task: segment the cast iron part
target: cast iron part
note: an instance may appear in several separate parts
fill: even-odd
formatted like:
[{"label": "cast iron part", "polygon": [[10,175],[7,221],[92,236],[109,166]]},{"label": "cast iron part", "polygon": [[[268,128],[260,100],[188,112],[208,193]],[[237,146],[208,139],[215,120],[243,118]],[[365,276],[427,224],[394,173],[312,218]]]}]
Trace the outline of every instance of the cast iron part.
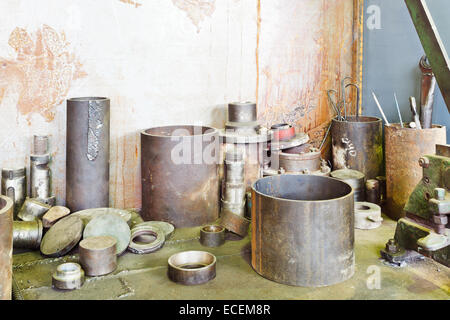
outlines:
[{"label": "cast iron part", "polygon": [[240,216],[245,216],[245,194],[246,190],[244,168],[244,161],[242,152],[239,149],[233,148],[226,152],[225,167],[225,188],[223,198],[221,202],[222,204],[222,216],[225,211],[229,211]]},{"label": "cast iron part", "polygon": [[355,201],[355,229],[361,229],[365,230],[374,229],[380,227],[383,220],[381,216],[381,208],[376,204],[369,202],[364,202]]},{"label": "cast iron part", "polygon": [[67,127],[66,150],[66,206],[73,212],[91,208],[108,207],[109,203],[109,176],[110,146],[110,99],[101,97],[85,97],[81,98],[72,98],[67,100]]},{"label": "cast iron part", "polygon": [[210,127],[186,125],[184,126],[170,126],[151,128],[141,132],[142,214],[143,220],[153,220],[169,222],[177,228],[203,225],[215,221],[219,215],[219,203],[218,150],[219,143],[217,130]]},{"label": "cast iron part", "polygon": [[291,139],[295,137],[295,128],[292,126],[286,123],[281,123],[283,124],[276,124],[271,126],[271,128],[273,135],[273,139],[275,140],[282,141],[286,141]]},{"label": "cast iron part", "polygon": [[216,257],[211,253],[203,251],[185,251],[172,255],[168,260],[168,273],[169,279],[177,283],[188,285],[196,285],[205,283],[215,278],[216,274]]},{"label": "cast iron part", "polygon": [[12,199],[6,196],[1,195],[0,198],[0,300],[11,300],[12,286],[12,262],[13,240],[13,219],[14,203]]},{"label": "cast iron part", "polygon": [[35,135],[33,141],[33,145],[34,147],[33,152],[30,156],[30,176],[31,198],[37,198],[45,200],[51,197],[51,174],[49,166],[48,167],[51,157],[48,151],[48,136],[39,136]]},{"label": "cast iron part", "polygon": [[14,221],[17,217],[17,215],[21,208],[25,200],[27,192],[26,179],[26,171],[25,167],[13,169],[5,168],[2,169],[1,190],[1,194],[7,196],[13,200],[14,204]]},{"label": "cast iron part", "polygon": [[352,188],[345,182],[329,177],[306,175],[280,175],[262,178],[256,181],[252,189],[252,266],[257,273],[270,280],[288,285],[312,287],[326,286],[338,283],[351,278],[355,271],[354,242],[354,194]]},{"label": "cast iron part", "polygon": [[33,221],[13,221],[13,244],[14,248],[38,249],[40,246],[43,234],[43,223],[38,219]]},{"label": "cast iron part", "polygon": [[[128,246],[128,250],[133,253],[138,254],[145,254],[157,251],[164,245],[165,241],[165,234],[163,230],[158,227],[149,225],[142,225],[136,226],[131,230],[131,238]],[[145,243],[137,243],[136,239],[143,236],[153,236],[155,239],[152,241]]]},{"label": "cast iron part", "polygon": [[108,274],[114,271],[117,267],[116,243],[117,243],[116,239],[110,236],[95,236],[97,237],[92,237],[82,240],[79,245],[79,254],[80,262],[87,276],[98,276]]},{"label": "cast iron part", "polygon": [[225,243],[225,228],[222,227],[217,225],[209,225],[202,227],[200,230],[200,242],[203,246],[210,247],[218,247]]},{"label": "cast iron part", "polygon": [[57,289],[64,290],[72,290],[81,288],[83,284],[85,279],[83,270],[79,264],[71,262],[58,265],[56,271],[53,275],[52,280],[52,286]]},{"label": "cast iron part", "polygon": [[365,187],[364,181],[365,177],[363,173],[359,171],[355,170],[347,169],[341,169],[330,172],[330,176],[345,182],[350,185],[353,189],[354,193],[354,201],[365,201]]}]

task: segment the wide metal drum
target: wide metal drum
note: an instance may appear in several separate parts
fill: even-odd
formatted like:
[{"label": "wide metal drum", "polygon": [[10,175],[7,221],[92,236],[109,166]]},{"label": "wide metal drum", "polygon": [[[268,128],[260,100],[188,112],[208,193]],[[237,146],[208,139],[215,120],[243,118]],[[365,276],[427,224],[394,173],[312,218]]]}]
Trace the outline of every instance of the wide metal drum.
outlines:
[{"label": "wide metal drum", "polygon": [[268,279],[281,283],[298,286],[315,287],[331,285],[349,279],[354,273],[354,194],[351,187],[346,183],[336,179],[322,176],[310,175],[293,175],[287,174],[267,177],[257,180],[252,187],[252,266],[259,274]]},{"label": "wide metal drum", "polygon": [[219,215],[219,188],[218,161],[220,148],[218,131],[212,127],[184,125],[186,126],[170,126],[150,128],[141,132],[142,211],[141,215],[146,220],[152,220],[165,221],[173,224],[176,228],[204,225],[215,221]]},{"label": "wide metal drum", "polygon": [[0,196],[0,300],[10,300],[12,295],[12,261],[13,239],[13,216],[14,204],[13,200],[5,196]]}]

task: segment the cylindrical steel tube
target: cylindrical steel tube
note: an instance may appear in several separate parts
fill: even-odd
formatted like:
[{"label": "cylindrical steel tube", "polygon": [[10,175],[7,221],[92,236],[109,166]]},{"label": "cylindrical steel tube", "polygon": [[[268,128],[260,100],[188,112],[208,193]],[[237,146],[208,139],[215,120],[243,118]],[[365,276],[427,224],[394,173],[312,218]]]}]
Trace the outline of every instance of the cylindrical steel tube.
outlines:
[{"label": "cylindrical steel tube", "polygon": [[110,111],[110,101],[108,98],[96,97],[86,97],[84,98],[73,98],[67,100],[67,127],[66,160],[66,205],[72,212],[85,209],[103,207],[109,207],[109,183]]},{"label": "cylindrical steel tube", "polygon": [[12,261],[13,239],[13,215],[14,205],[13,200],[6,196],[0,196],[0,300],[10,300],[12,296]]},{"label": "cylindrical steel tube", "polygon": [[115,238],[110,236],[96,236],[94,237],[90,237],[81,241],[79,245],[79,249],[80,263],[84,270],[86,275],[93,276],[98,276],[108,274],[112,272],[116,269],[117,265],[116,244],[117,242]]},{"label": "cylindrical steel tube", "polygon": [[386,213],[393,219],[398,219],[405,216],[403,209],[411,193],[422,178],[422,169],[419,165],[418,161],[424,154],[435,154],[435,144],[446,144],[446,129],[444,126],[436,125],[429,129],[425,129],[401,128],[400,124],[392,124],[389,126],[385,126],[385,146],[386,168]]},{"label": "cylindrical steel tube", "polygon": [[1,190],[1,194],[7,196],[13,200],[14,204],[14,219],[16,219],[17,215],[21,208],[25,200],[27,191],[26,180],[26,169],[23,167],[14,169],[4,168],[2,169]]},{"label": "cylindrical steel tube", "polygon": [[252,266],[258,273],[264,277],[277,282],[292,285],[314,287],[331,285],[349,279],[354,273],[354,202],[352,189],[348,184],[336,179],[327,177],[310,175],[280,175],[262,178],[256,181],[252,188]]},{"label": "cylindrical steel tube", "polygon": [[383,150],[382,137],[382,124],[381,119],[374,117],[359,116],[357,119],[355,116],[347,116],[347,121],[340,121],[336,118],[332,120],[333,124],[331,129],[332,143],[333,170],[348,168],[360,171],[365,175],[367,179],[372,179],[381,174],[382,174]]},{"label": "cylindrical steel tube", "polygon": [[354,192],[354,201],[365,201],[365,178],[363,173],[359,171],[355,170],[347,169],[341,169],[330,172],[330,176],[337,179],[338,179],[347,183],[353,188]]},{"label": "cylindrical steel tube", "polygon": [[141,132],[141,161],[142,183],[142,217],[146,220],[153,220],[164,221],[174,224],[176,228],[203,225],[215,221],[219,214],[219,179],[218,175],[219,141],[217,130],[211,127],[187,125],[183,126],[170,126],[151,128]]},{"label": "cylindrical steel tube", "polygon": [[245,212],[245,196],[246,188],[244,178],[244,161],[242,152],[238,149],[231,149],[226,152],[225,167],[225,186],[224,195],[222,201],[222,212],[229,211],[240,216],[244,216]]},{"label": "cylindrical steel tube", "polygon": [[185,252],[180,252],[173,255],[168,259],[168,276],[172,281],[186,285],[193,285],[202,284],[211,280],[216,277],[216,257],[211,253],[203,251],[183,251]]},{"label": "cylindrical steel tube", "polygon": [[207,225],[209,226],[202,227],[200,231],[200,242],[203,246],[212,247],[217,247],[222,245],[225,241],[225,228],[222,227],[217,225]]},{"label": "cylindrical steel tube", "polygon": [[34,249],[39,248],[42,239],[43,233],[43,226],[42,221],[38,219],[33,221],[14,221],[13,226],[13,244],[14,248],[21,248]]},{"label": "cylindrical steel tube", "polygon": [[252,122],[257,120],[257,116],[256,103],[252,102],[233,102],[228,104],[228,122],[238,122],[243,123]]},{"label": "cylindrical steel tube", "polygon": [[366,201],[372,203],[379,205],[381,201],[379,200],[381,199],[380,194],[380,184],[378,180],[374,179],[370,179],[368,180],[367,180],[365,185]]}]

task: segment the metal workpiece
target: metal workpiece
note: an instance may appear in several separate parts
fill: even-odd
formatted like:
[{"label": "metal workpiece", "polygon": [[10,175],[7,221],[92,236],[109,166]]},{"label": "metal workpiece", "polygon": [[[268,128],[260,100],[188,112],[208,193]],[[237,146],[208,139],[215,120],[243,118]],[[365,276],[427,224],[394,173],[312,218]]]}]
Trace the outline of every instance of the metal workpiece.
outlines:
[{"label": "metal workpiece", "polygon": [[[230,231],[237,234],[242,237],[244,237],[247,235],[249,226],[251,221],[243,215],[238,215],[234,213],[237,209],[234,210],[224,210],[220,219],[219,222],[220,225]],[[243,208],[242,211],[246,211]]]},{"label": "metal workpiece", "polygon": [[12,297],[12,262],[13,240],[13,219],[14,203],[12,199],[6,196],[2,195],[0,197],[0,300],[10,300]]},{"label": "metal workpiece", "polygon": [[231,148],[226,152],[225,163],[225,173],[224,182],[225,188],[222,199],[222,215],[224,211],[230,211],[237,215],[244,216],[245,212],[245,195],[246,191],[245,178],[245,173],[244,169],[245,165],[242,151],[236,148]]},{"label": "metal workpiece", "polygon": [[346,169],[341,169],[330,172],[330,176],[337,179],[338,179],[347,183],[353,188],[354,194],[354,201],[365,201],[365,177],[363,173],[356,170]]},{"label": "metal workpiece", "polygon": [[349,279],[355,272],[354,241],[354,194],[352,188],[345,182],[328,177],[309,175],[279,175],[262,178],[256,181],[252,189],[252,240],[252,266],[257,273],[270,280],[281,283],[298,286],[315,287],[332,285]]},{"label": "metal workpiece", "polygon": [[295,128],[292,126],[286,123],[282,123],[280,124],[275,124],[271,126],[271,128],[273,135],[273,139],[277,141],[287,141],[293,139],[295,136]]},{"label": "metal workpiece", "polygon": [[175,230],[175,228],[172,224],[162,221],[145,221],[147,222],[142,222],[134,225],[133,228],[136,228],[145,226],[149,226],[157,228],[163,231],[166,240],[170,239],[170,238],[173,234]]},{"label": "metal workpiece", "polygon": [[282,140],[272,139],[269,144],[269,150],[272,152],[283,150],[300,146],[306,143],[310,140],[308,134],[301,132],[296,134],[293,138],[286,140]]},{"label": "metal workpiece", "polygon": [[247,102],[232,102],[228,104],[228,121],[231,122],[247,123],[257,121],[257,111],[255,102],[245,101]]},{"label": "metal workpiece", "polygon": [[361,202],[357,201],[355,204],[355,229],[361,229],[365,230],[374,229],[380,227],[383,220],[381,216],[381,207],[374,203],[361,201]]},{"label": "metal workpiece", "polygon": [[21,208],[18,214],[18,218],[24,221],[31,221],[35,220],[40,219],[44,216],[44,214],[50,210],[51,206],[42,202],[37,199],[26,198],[26,199]]},{"label": "metal workpiece", "polygon": [[30,193],[32,198],[36,198],[45,199],[51,197],[51,174],[49,164],[51,157],[48,151],[48,136],[39,136],[35,135],[33,138],[33,152],[30,156],[30,187],[31,191]]},{"label": "metal workpiece", "polygon": [[365,197],[367,202],[373,203],[379,205],[380,205],[381,201],[380,187],[380,183],[378,180],[374,179],[368,179],[365,184]]},{"label": "metal workpiece", "polygon": [[[160,249],[164,245],[165,241],[165,232],[157,226],[147,225],[139,225],[134,227],[131,231],[131,238],[128,246],[128,250],[133,253],[138,254],[145,254],[154,252]],[[152,237],[155,239],[148,239]],[[144,235],[147,238],[143,238]]]},{"label": "metal workpiece", "polygon": [[80,263],[85,272],[86,275],[91,276],[98,276],[108,274],[114,271],[117,267],[116,243],[117,243],[116,239],[110,236],[95,236],[97,237],[92,237],[82,240],[79,245],[79,255]]},{"label": "metal workpiece", "polygon": [[417,161],[425,154],[435,154],[435,144],[446,144],[446,130],[445,126],[433,125],[433,128],[420,130],[408,128],[403,128],[398,124],[392,124],[389,126],[385,126],[385,147],[386,169],[386,214],[396,220],[405,216],[404,207],[410,195],[422,177],[422,169]]},{"label": "metal workpiece", "polygon": [[331,134],[332,138],[332,156],[333,170],[344,169],[344,168],[357,170],[362,172],[369,179],[373,179],[377,176],[382,174],[383,154],[382,127],[382,123],[381,119],[375,117],[359,116],[358,118],[354,116],[347,116],[347,121],[341,121],[336,118],[332,120]]},{"label": "metal workpiece", "polygon": [[42,239],[40,246],[40,250],[43,255],[53,257],[60,257],[64,255],[74,248],[77,245],[81,238],[83,230],[83,224],[80,218],[75,216],[68,216],[58,221],[47,231]]},{"label": "metal workpiece", "polygon": [[200,242],[203,246],[210,247],[218,247],[225,243],[225,228],[221,226],[217,225],[209,225],[202,227],[200,230]]},{"label": "metal workpiece", "polygon": [[53,225],[59,220],[70,214],[70,209],[67,208],[63,206],[53,206],[53,207],[49,209],[50,210],[46,212],[42,218],[42,223],[44,228],[49,228]]},{"label": "metal workpiece", "polygon": [[26,177],[26,170],[25,166],[20,168],[2,168],[1,187],[1,194],[7,196],[13,200],[14,204],[14,219],[16,219],[17,215],[21,208],[25,200],[27,192]]},{"label": "metal workpiece", "polygon": [[33,221],[14,221],[13,226],[13,247],[15,248],[36,249],[40,247],[41,242],[43,234],[43,223],[38,219]]},{"label": "metal workpiece", "polygon": [[421,81],[421,85],[420,96],[421,94],[420,103],[421,104],[420,113],[421,113],[420,118],[422,128],[431,128],[432,122],[432,117],[434,98],[434,94],[436,86],[436,79],[433,73],[431,66],[428,61],[426,54],[420,58],[419,67],[422,74]]},{"label": "metal workpiece", "polygon": [[85,226],[94,218],[101,215],[106,214],[111,214],[116,215],[121,218],[130,226],[131,226],[132,215],[130,211],[128,210],[113,208],[94,208],[90,209],[87,209],[75,212],[71,214],[72,216],[76,216],[80,217],[83,222],[84,226]]},{"label": "metal workpiece", "polygon": [[177,228],[203,225],[217,220],[219,213],[219,176],[218,172],[219,154],[219,137],[216,129],[204,126],[184,125],[186,126],[170,126],[150,128],[141,132],[142,217],[145,221],[153,220],[169,222]]},{"label": "metal workpiece", "polygon": [[66,206],[73,212],[85,209],[104,207],[109,207],[109,172],[110,150],[110,99],[101,97],[84,97],[82,98],[72,98],[67,100],[67,127],[66,150]]},{"label": "metal workpiece", "polygon": [[67,263],[59,264],[56,270],[52,277],[52,284],[53,288],[63,290],[72,290],[81,288],[84,282],[85,278],[84,271],[79,264],[71,262]]},{"label": "metal workpiece", "polygon": [[215,278],[216,274],[216,257],[211,253],[203,251],[185,251],[172,255],[168,260],[168,273],[169,279],[177,283],[188,285],[196,285],[205,283]]}]

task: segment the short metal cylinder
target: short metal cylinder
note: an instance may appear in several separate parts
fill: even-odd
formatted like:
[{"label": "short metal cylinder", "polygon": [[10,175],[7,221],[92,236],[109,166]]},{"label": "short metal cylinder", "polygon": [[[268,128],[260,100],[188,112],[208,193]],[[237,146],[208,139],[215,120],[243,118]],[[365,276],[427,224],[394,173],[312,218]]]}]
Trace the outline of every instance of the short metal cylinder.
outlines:
[{"label": "short metal cylinder", "polygon": [[90,276],[98,276],[108,274],[114,271],[117,267],[116,243],[117,243],[116,239],[110,236],[95,236],[82,240],[79,245],[79,252],[80,262],[86,274]]},{"label": "short metal cylinder", "polygon": [[215,278],[216,274],[216,258],[213,254],[203,251],[185,251],[172,255],[168,260],[168,276],[172,281],[186,285],[193,285],[205,283]]},{"label": "short metal cylinder", "polygon": [[7,196],[13,200],[14,204],[14,219],[16,219],[17,215],[25,200],[27,192],[26,177],[26,170],[25,167],[12,169],[8,168],[2,168],[1,190],[1,194]]},{"label": "short metal cylinder", "polygon": [[341,121],[336,118],[332,119],[332,126],[331,130],[332,140],[332,154],[333,170],[348,168],[360,171],[365,175],[367,179],[373,179],[382,173],[383,153],[382,130],[382,123],[381,119],[375,117],[359,116],[358,119],[354,116],[347,116],[347,121]]},{"label": "short metal cylinder", "polygon": [[14,205],[13,200],[6,196],[0,196],[0,300],[10,300],[12,296],[12,261],[13,239],[13,215]]},{"label": "short metal cylinder", "polygon": [[225,228],[222,227],[217,225],[207,225],[209,226],[205,226],[200,229],[200,242],[203,246],[212,247],[216,247],[220,246],[225,243]]},{"label": "short metal cylinder", "polygon": [[184,126],[171,126],[151,128],[141,132],[141,161],[142,183],[142,217],[146,220],[153,220],[164,221],[174,224],[176,228],[203,225],[215,221],[219,214],[219,187],[218,164],[219,137],[216,129],[208,127],[188,125]]},{"label": "short metal cylinder", "polygon": [[372,203],[379,205],[381,201],[380,192],[380,184],[378,180],[374,179],[370,179],[366,181],[365,186],[365,191],[366,201]]},{"label": "short metal cylinder", "polygon": [[347,183],[333,178],[311,175],[279,175],[262,178],[256,181],[252,188],[252,266],[259,274],[268,279],[281,283],[298,286],[315,287],[331,285],[347,280],[354,274],[354,207],[353,190]]},{"label": "short metal cylinder", "polygon": [[400,124],[392,124],[385,127],[385,146],[386,168],[386,213],[393,219],[398,219],[405,216],[404,207],[411,193],[422,178],[422,169],[418,162],[423,155],[430,154],[435,154],[435,144],[446,144],[446,129],[444,126],[436,125],[429,129],[425,129],[401,128]]},{"label": "short metal cylinder", "polygon": [[19,248],[34,249],[39,248],[42,239],[43,233],[43,223],[38,219],[34,221],[14,221],[13,226],[13,244],[14,248]]},{"label": "short metal cylinder", "polygon": [[57,289],[64,290],[72,290],[81,288],[84,282],[85,278],[84,272],[80,265],[76,263],[68,262],[70,263],[65,263],[58,265],[56,271],[52,277],[52,286]]},{"label": "short metal cylinder", "polygon": [[365,177],[363,173],[359,171],[355,170],[347,169],[341,169],[330,172],[330,176],[337,179],[338,179],[347,183],[353,188],[354,194],[354,201],[365,201]]},{"label": "short metal cylinder", "polygon": [[66,150],[66,206],[74,212],[85,209],[103,207],[109,207],[109,170],[110,150],[110,101],[108,98],[96,97],[86,97],[84,98],[73,98],[67,100],[67,127]]},{"label": "short metal cylinder", "polygon": [[228,104],[228,121],[233,122],[239,122],[243,123],[248,122],[252,122],[257,120],[257,116],[256,103],[252,102],[233,102]]},{"label": "short metal cylinder", "polygon": [[48,199],[51,195],[51,190],[50,169],[48,165],[50,161],[50,155],[30,155],[30,177],[31,197],[33,198]]}]

